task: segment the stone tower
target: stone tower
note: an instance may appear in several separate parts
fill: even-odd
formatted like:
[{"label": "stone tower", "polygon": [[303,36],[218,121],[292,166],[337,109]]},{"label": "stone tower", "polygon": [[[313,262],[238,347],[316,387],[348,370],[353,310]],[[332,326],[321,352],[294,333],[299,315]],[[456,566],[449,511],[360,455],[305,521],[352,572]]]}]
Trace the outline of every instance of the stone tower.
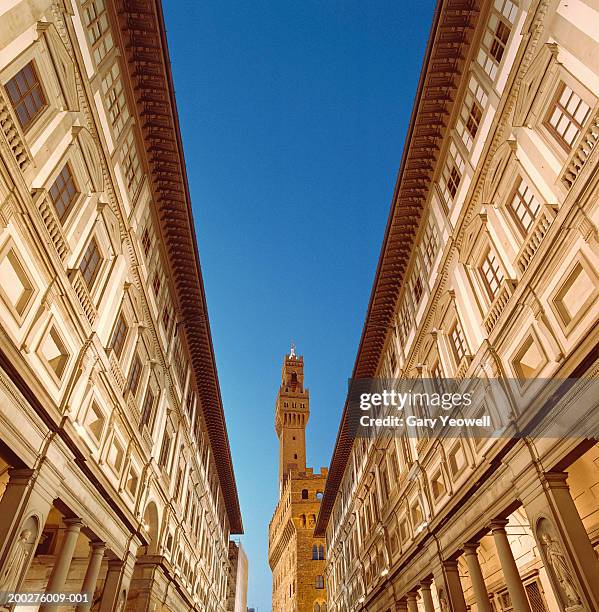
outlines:
[{"label": "stone tower", "polygon": [[304,368],[303,357],[296,356],[293,345],[290,354],[286,355],[283,363],[281,384],[276,400],[275,427],[279,440],[279,492],[283,490],[287,478],[290,471],[305,471],[306,463],[305,429],[309,418],[309,392],[304,386]]},{"label": "stone tower", "polygon": [[275,427],[279,442],[279,500],[269,527],[269,562],[273,575],[272,610],[278,612],[310,612],[326,610],[325,561],[326,552],[324,538],[314,538],[314,529],[327,474],[326,468],[321,468],[320,473],[314,473],[312,468],[306,467],[306,449],[305,432],[309,416],[309,394],[304,385],[304,357],[296,356],[294,346],[283,360],[281,383],[276,399]]}]

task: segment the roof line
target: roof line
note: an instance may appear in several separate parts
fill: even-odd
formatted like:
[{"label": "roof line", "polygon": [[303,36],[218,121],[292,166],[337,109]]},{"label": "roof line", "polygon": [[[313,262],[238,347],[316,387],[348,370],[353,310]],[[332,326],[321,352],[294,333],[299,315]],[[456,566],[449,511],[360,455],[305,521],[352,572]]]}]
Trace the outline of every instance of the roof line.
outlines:
[{"label": "roof line", "polygon": [[161,0],[120,0],[117,21],[125,48],[126,64],[135,94],[140,133],[144,143],[144,152],[150,171],[150,186],[154,199],[171,271],[197,389],[228,517],[232,534],[243,534],[241,514],[217,370],[197,242],[182,140]]},{"label": "roof line", "polygon": [[[418,228],[421,214],[436,161],[433,145],[440,140],[447,123],[423,121],[422,128],[440,128],[432,136],[422,137],[424,144],[418,145],[414,142],[420,111],[427,102],[423,96],[429,75],[435,72],[435,62],[442,63],[433,54],[442,24],[441,19],[443,12],[453,8],[458,15],[448,20],[448,27],[457,37],[450,42],[449,51],[456,51],[455,62],[451,67],[455,74],[459,60],[459,50],[464,41],[465,31],[471,27],[470,22],[473,13],[476,9],[476,0],[438,0],[434,13],[430,32],[424,56],[391,204],[364,325],[352,374],[353,379],[374,377],[387,334],[389,322],[393,315],[414,238]],[[348,418],[348,398],[346,398],[315,531],[316,536],[324,535],[351,452],[353,441],[349,433]],[[405,177],[408,170],[428,174],[426,189],[411,187]],[[430,168],[426,168],[421,157],[410,162],[410,154],[421,146],[430,156]],[[398,235],[400,226],[406,227],[410,238],[401,237],[396,244],[390,244],[391,236]],[[449,78],[446,83],[435,87],[446,88],[451,94],[456,89],[453,79]],[[405,209],[408,213],[402,221],[397,218],[399,211]],[[428,114],[443,113],[434,107],[426,110]],[[465,23],[456,26],[462,16]],[[447,61],[443,66],[447,75]],[[446,105],[443,100],[441,110]]]}]

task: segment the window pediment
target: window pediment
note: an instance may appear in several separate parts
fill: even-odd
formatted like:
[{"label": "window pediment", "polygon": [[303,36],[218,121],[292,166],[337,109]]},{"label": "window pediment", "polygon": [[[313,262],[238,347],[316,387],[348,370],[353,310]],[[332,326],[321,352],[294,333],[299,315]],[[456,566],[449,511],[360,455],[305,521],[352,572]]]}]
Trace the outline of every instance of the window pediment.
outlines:
[{"label": "window pediment", "polygon": [[537,94],[543,82],[557,60],[559,46],[554,43],[546,43],[531,63],[521,83],[515,105],[513,121],[514,127],[529,126],[532,122],[528,120],[536,100],[537,100]]},{"label": "window pediment", "polygon": [[47,46],[51,56],[57,75],[61,91],[63,95],[67,111],[79,111],[79,100],[77,90],[75,72],[73,62],[54,24],[47,22],[37,22],[37,29]]}]

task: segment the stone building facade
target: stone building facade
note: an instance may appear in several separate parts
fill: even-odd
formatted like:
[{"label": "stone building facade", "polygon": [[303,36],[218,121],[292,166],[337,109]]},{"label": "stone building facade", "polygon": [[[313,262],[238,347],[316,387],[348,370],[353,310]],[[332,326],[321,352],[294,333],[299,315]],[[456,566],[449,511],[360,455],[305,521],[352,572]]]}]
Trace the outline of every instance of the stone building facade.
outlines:
[{"label": "stone building facade", "polygon": [[86,592],[89,596],[76,610],[225,610],[229,535],[243,531],[214,357],[192,215],[161,6],[150,0],[9,0],[0,6],[0,591]]},{"label": "stone building facade", "polygon": [[550,398],[531,392],[530,379],[595,379],[599,373],[599,146],[599,4],[593,0],[440,0],[436,9],[353,377],[360,378],[457,379],[466,388],[470,379],[514,378],[522,382],[506,399],[511,410],[508,431],[526,431],[543,410],[559,416],[563,434],[549,439],[541,435],[470,439],[441,431],[432,436],[403,434],[359,439],[350,433],[349,404],[345,406],[315,533],[327,540],[328,611],[506,611],[529,612],[599,611],[599,445],[585,438],[597,430],[598,410],[560,392]]},{"label": "stone building facade", "polygon": [[326,554],[324,537],[314,537],[314,530],[326,479],[327,469],[322,467],[319,474],[306,467],[306,452],[305,431],[309,417],[309,391],[304,385],[304,362],[302,356],[296,356],[293,347],[290,354],[285,356],[282,369],[282,380],[276,401],[275,426],[279,442],[279,481],[280,497],[269,527],[269,564],[273,575],[272,592],[272,612],[326,612],[327,606],[326,584],[324,575]]},{"label": "stone building facade", "polygon": [[249,571],[248,558],[240,542],[231,540],[229,543],[229,571],[227,591],[227,612],[247,612],[248,574]]}]

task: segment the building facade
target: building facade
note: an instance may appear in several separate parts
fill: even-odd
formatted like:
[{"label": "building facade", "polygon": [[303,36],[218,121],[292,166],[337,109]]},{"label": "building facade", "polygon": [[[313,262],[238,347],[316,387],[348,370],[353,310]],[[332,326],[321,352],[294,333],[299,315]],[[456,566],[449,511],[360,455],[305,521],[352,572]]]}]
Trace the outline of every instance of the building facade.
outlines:
[{"label": "building facade", "polygon": [[599,5],[593,0],[440,0],[435,13],[353,377],[360,378],[456,380],[467,386],[469,380],[518,379],[521,385],[509,398],[511,431],[524,431],[548,407],[564,426],[560,437],[505,436],[478,439],[450,436],[445,433],[358,438],[351,435],[349,405],[344,410],[315,533],[326,538],[328,611],[507,611],[530,612],[599,611],[599,445],[585,438],[597,430],[597,411],[566,396],[561,400],[527,392],[529,379],[595,379],[599,373],[599,162]]},{"label": "building facade", "polygon": [[327,469],[322,467],[319,474],[306,467],[306,451],[305,432],[309,417],[309,391],[304,386],[304,362],[302,356],[296,356],[293,346],[290,354],[285,356],[282,369],[282,381],[276,400],[275,427],[279,441],[279,500],[269,527],[269,564],[273,575],[272,592],[272,612],[326,612],[327,600],[324,572],[326,554],[324,537],[314,537],[314,530],[326,479]]},{"label": "building facade", "polygon": [[229,543],[229,571],[228,584],[227,607],[227,612],[247,612],[248,573],[249,571],[247,556],[241,544],[232,540]]},{"label": "building facade", "polygon": [[0,3],[0,591],[85,592],[87,599],[59,609],[96,610],[226,610],[229,536],[243,531],[211,339],[160,3],[143,0],[14,0]]}]

